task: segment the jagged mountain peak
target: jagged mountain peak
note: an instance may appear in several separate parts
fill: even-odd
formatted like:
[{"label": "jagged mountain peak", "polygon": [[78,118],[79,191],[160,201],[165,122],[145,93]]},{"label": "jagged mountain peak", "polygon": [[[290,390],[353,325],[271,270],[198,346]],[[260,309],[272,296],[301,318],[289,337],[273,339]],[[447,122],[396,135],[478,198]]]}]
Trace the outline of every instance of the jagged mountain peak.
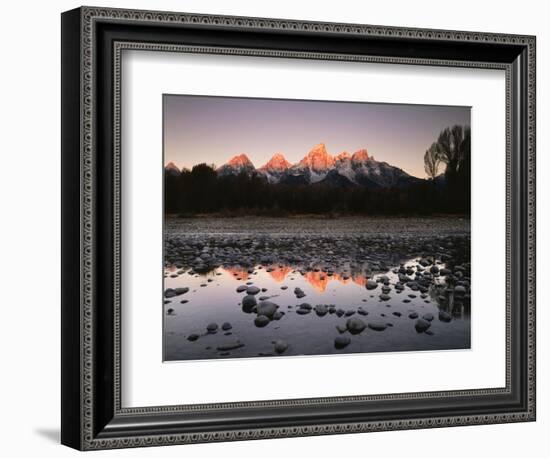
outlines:
[{"label": "jagged mountain peak", "polygon": [[182,171],[172,162],[169,162],[169,163],[165,165],[165,172],[170,175],[175,176],[179,176]]},{"label": "jagged mountain peak", "polygon": [[353,154],[351,158],[352,162],[364,162],[370,159],[369,153],[368,153],[367,149],[363,149],[365,148],[359,150],[354,153]]},{"label": "jagged mountain peak", "polygon": [[346,151],[343,151],[335,157],[336,162],[341,161],[345,161],[351,159],[351,155]]},{"label": "jagged mountain peak", "polygon": [[233,156],[228,162],[218,168],[217,171],[220,175],[233,175],[243,173],[251,174],[257,172],[253,164],[246,154],[242,153],[241,154]]},{"label": "jagged mountain peak", "polygon": [[240,153],[242,154],[236,155],[233,157],[228,161],[227,165],[235,167],[252,166],[253,166],[252,162],[251,161],[245,153]]},{"label": "jagged mountain peak", "polygon": [[280,172],[286,170],[293,165],[286,159],[282,153],[275,153],[269,161],[258,170],[263,171],[275,171]]},{"label": "jagged mountain peak", "polygon": [[180,172],[180,170],[173,162],[169,162],[169,163],[165,165],[165,169],[168,170],[170,170]]},{"label": "jagged mountain peak", "polygon": [[218,173],[222,176],[243,174],[263,176],[269,184],[301,185],[309,185],[317,183],[337,187],[361,186],[366,187],[405,187],[420,180],[411,176],[399,168],[384,162],[378,162],[365,148],[357,150],[351,156],[346,150],[335,156],[330,155],[324,143],[319,143],[313,147],[303,159],[296,164],[291,164],[282,153],[275,153],[267,163],[257,170],[246,154],[240,154],[231,158],[228,162],[219,168]]},{"label": "jagged mountain peak", "polygon": [[319,143],[312,148],[304,158],[300,161],[298,165],[302,167],[306,167],[311,169],[316,172],[326,171],[328,169],[334,166],[335,162],[334,157],[329,154],[324,143]]}]

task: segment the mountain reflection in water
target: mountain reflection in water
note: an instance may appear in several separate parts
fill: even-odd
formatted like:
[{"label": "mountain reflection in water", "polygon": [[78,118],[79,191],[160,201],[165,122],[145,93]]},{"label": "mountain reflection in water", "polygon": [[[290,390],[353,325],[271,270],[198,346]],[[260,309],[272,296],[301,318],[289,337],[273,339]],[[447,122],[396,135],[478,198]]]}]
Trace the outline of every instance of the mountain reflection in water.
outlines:
[{"label": "mountain reflection in water", "polygon": [[[302,268],[283,264],[244,266],[221,266],[199,273],[188,267],[170,265],[165,268],[165,290],[181,292],[164,300],[164,359],[168,361],[265,356],[317,355],[321,354],[449,349],[466,349],[470,347],[470,298],[456,292],[443,275],[435,274],[429,287],[419,290],[414,280],[427,273],[416,258],[399,264],[388,271],[365,274],[368,268],[364,266],[347,267],[337,272],[320,267]],[[263,323],[250,308],[242,307],[245,296],[254,302],[255,312],[262,303],[277,305],[277,313]],[[366,329],[354,335],[347,327],[351,318],[358,319],[366,325]],[[429,329],[419,332],[417,321],[426,322]],[[257,294],[248,294],[243,288],[258,287]],[[343,349],[335,343],[338,339],[349,340]],[[444,273],[447,266],[439,261],[436,269]],[[369,280],[377,283],[373,289],[366,289]],[[404,277],[409,278],[411,282],[403,283]]]}]

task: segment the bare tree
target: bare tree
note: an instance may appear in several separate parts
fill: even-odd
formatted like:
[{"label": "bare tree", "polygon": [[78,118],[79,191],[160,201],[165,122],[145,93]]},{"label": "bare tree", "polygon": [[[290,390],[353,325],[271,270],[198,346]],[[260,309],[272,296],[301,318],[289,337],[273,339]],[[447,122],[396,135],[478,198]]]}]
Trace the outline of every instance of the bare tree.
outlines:
[{"label": "bare tree", "polygon": [[465,163],[469,163],[470,149],[470,139],[471,133],[469,126],[464,127],[460,125],[456,125],[451,128],[444,129],[440,134],[437,141],[440,153],[440,160],[446,164],[446,175],[456,175],[461,167]]},{"label": "bare tree", "polygon": [[424,158],[424,167],[425,171],[429,178],[434,179],[438,174],[439,167],[441,163],[440,150],[438,143],[434,142],[430,147],[425,153]]}]

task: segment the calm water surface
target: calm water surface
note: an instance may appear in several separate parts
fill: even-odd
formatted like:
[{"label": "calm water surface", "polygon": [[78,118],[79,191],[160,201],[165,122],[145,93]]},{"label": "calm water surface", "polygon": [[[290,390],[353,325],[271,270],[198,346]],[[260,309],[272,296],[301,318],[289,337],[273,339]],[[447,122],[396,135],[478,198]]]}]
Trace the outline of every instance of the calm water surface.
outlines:
[{"label": "calm water surface", "polygon": [[[207,273],[199,274],[188,268],[178,268],[173,265],[165,267],[165,288],[189,288],[188,292],[165,300],[164,309],[164,359],[168,361],[280,355],[274,350],[274,342],[282,341],[287,347],[281,356],[368,352],[455,349],[470,349],[470,319],[469,306],[457,305],[441,300],[441,289],[435,286],[444,284],[443,277],[435,279],[435,283],[425,295],[406,286],[403,291],[397,291],[394,286],[398,281],[397,264],[390,271],[371,275],[371,281],[385,275],[390,279],[389,301],[380,299],[382,282],[373,290],[365,289],[367,278],[359,273],[337,274],[329,275],[322,271],[298,271],[285,264],[267,265],[257,265],[252,268],[240,268],[218,267]],[[244,311],[241,302],[246,293],[236,291],[240,285],[254,285],[263,290],[254,297],[276,303],[284,314],[279,320],[272,320],[264,327],[257,327],[254,322],[257,314]],[[387,324],[386,329],[379,331],[367,328],[358,334],[340,333],[336,326],[345,326],[347,319],[356,317],[367,323],[372,322]],[[306,315],[295,313],[301,303],[332,305],[349,315],[339,316],[335,313],[318,316],[314,309]],[[434,316],[428,333],[415,331],[416,318],[408,318],[414,312],[420,317],[430,313]],[[340,335],[350,337],[351,343],[343,349],[335,349],[335,338]],[[446,310],[453,315],[449,323],[439,319],[439,310]],[[419,257],[401,263],[406,267],[417,268]],[[219,325],[215,333],[207,332],[207,326],[212,323]],[[303,298],[297,298],[294,291],[298,287],[306,294]],[[232,328],[226,331],[221,329],[222,323],[229,323]],[[199,339],[192,341],[187,339],[194,333]],[[438,267],[442,269],[446,265],[439,262]]]}]

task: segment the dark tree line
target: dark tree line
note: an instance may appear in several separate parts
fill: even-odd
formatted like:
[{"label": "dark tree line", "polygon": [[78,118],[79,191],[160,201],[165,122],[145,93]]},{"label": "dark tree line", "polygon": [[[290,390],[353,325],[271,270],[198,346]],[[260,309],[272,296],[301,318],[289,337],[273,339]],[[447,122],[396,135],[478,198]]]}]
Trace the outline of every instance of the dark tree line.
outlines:
[{"label": "dark tree line", "polygon": [[295,214],[376,214],[385,215],[410,214],[453,213],[457,211],[449,207],[445,194],[438,190],[434,190],[435,184],[426,180],[403,189],[395,188],[387,188],[371,189],[359,186],[351,187],[340,187],[318,184],[308,185],[268,184],[266,180],[259,176],[250,176],[244,173],[239,175],[218,177],[214,169],[204,164],[200,164],[178,176],[167,173],[165,184],[165,209],[168,214],[190,215],[213,213],[232,215],[250,214],[280,216]]}]

